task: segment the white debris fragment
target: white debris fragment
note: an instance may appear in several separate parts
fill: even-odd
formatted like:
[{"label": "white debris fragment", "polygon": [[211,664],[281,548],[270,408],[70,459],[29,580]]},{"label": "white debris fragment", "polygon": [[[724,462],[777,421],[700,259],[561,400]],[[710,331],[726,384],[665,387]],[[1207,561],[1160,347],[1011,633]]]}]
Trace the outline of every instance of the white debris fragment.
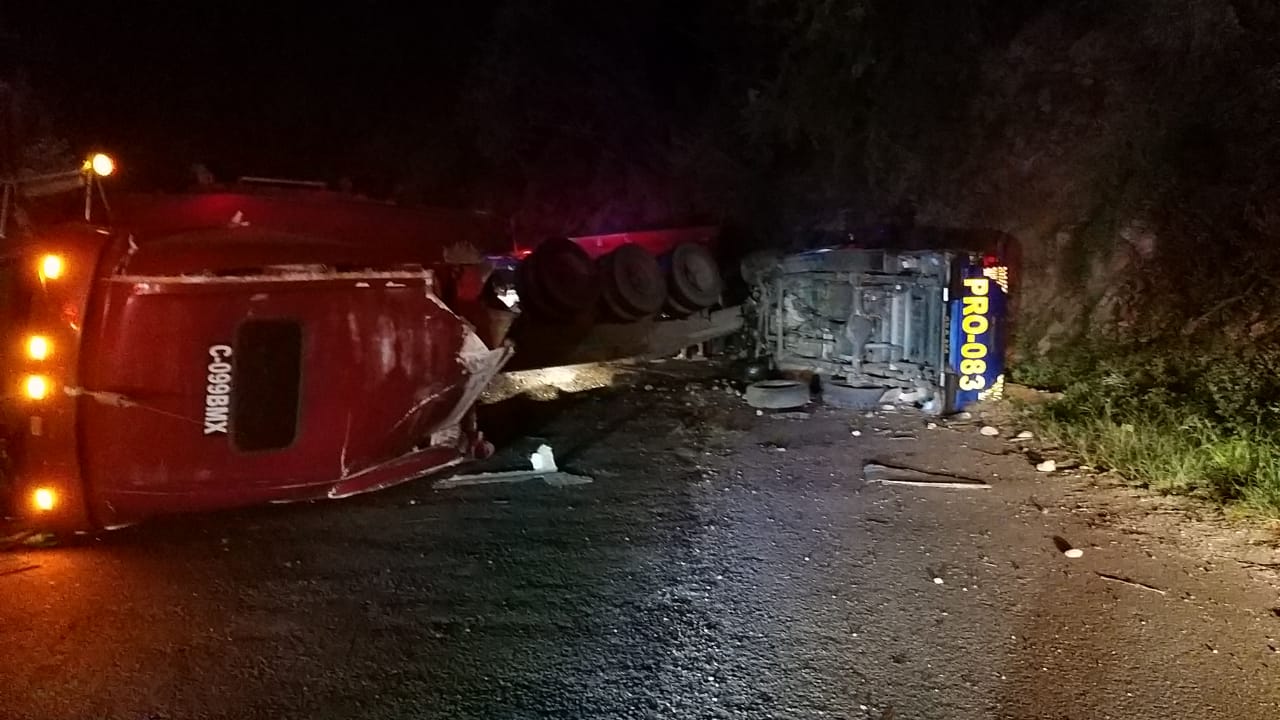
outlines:
[{"label": "white debris fragment", "polygon": [[938,425],[936,424],[938,423],[930,422],[926,424],[926,429],[931,430],[937,429]]},{"label": "white debris fragment", "polygon": [[1057,463],[1053,460],[1046,460],[1036,465],[1037,471],[1047,473],[1053,472],[1057,470]]},{"label": "white debris fragment", "polygon": [[980,433],[984,436],[991,437],[995,437],[1000,435],[1000,431],[996,428],[988,425],[989,426],[984,426],[980,429]]},{"label": "white debris fragment", "polygon": [[895,406],[890,404],[885,404],[881,406],[881,411],[891,411],[895,410]]},{"label": "white debris fragment", "polygon": [[1030,431],[1025,430],[1018,433],[1015,439],[1023,440],[1027,440],[1032,439],[1036,436]]},{"label": "white debris fragment", "polygon": [[897,400],[902,403],[913,404],[925,398],[926,396],[926,392],[918,389],[913,391],[904,391],[899,394]]},{"label": "white debris fragment", "polygon": [[857,430],[853,430],[850,434],[854,437],[859,437],[862,435],[861,431]]},{"label": "white debris fragment", "polygon": [[972,418],[972,413],[965,411],[967,412],[962,412],[957,415],[957,419],[964,421],[971,420]]},{"label": "white debris fragment", "polygon": [[756,415],[759,416],[763,416],[763,410],[759,409],[756,410]]},{"label": "white debris fragment", "polygon": [[1083,549],[1075,548],[1071,548],[1064,551],[1064,556],[1071,559],[1078,559],[1083,557],[1084,553]]},{"label": "white debris fragment", "polygon": [[539,472],[554,472],[558,470],[555,460],[552,448],[545,444],[541,444],[536,451],[530,455],[530,459],[532,470]]},{"label": "white debris fragment", "polygon": [[934,584],[938,585],[942,585],[944,584],[944,580],[940,577],[934,577],[933,580]]},{"label": "white debris fragment", "polygon": [[643,388],[645,391],[650,392],[654,390],[655,388],[654,386],[650,384],[646,384]]}]

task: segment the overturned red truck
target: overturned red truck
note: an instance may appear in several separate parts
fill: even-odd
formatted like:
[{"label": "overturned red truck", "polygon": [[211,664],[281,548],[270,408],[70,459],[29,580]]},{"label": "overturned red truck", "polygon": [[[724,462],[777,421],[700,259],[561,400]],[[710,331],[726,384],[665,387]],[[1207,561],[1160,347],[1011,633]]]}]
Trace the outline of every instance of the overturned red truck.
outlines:
[{"label": "overturned red truck", "polygon": [[[56,529],[111,528],[161,514],[352,495],[412,479],[492,450],[476,425],[474,406],[483,388],[514,356],[524,333],[523,367],[630,355],[654,339],[653,316],[679,317],[673,347],[735,331],[740,320],[699,312],[717,303],[721,281],[712,256],[713,227],[546,242],[532,253],[508,252],[502,236],[483,216],[416,210],[347,198],[318,189],[270,183],[183,195],[114,197],[109,218],[101,180],[112,171],[109,159],[99,155],[75,172],[4,183],[0,280],[4,367],[2,491],[12,512],[34,525]],[[75,222],[40,223],[24,212],[27,228],[19,233],[16,212],[70,191],[81,214]],[[611,340],[592,339],[595,327],[630,325]],[[524,313],[512,313],[513,297],[521,297]]]}]

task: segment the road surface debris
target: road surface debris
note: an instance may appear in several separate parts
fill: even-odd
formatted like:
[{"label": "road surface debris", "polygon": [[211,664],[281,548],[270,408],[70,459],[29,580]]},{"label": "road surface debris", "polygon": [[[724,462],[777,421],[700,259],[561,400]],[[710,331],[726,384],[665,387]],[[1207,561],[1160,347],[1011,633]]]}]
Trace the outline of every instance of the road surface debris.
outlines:
[{"label": "road surface debris", "polygon": [[532,479],[543,479],[546,484],[555,487],[562,487],[587,484],[594,482],[592,478],[560,471],[556,463],[552,449],[549,445],[543,444],[529,456],[531,468],[527,470],[502,471],[459,475],[437,481],[433,487],[436,491],[466,486],[521,482]]},{"label": "road surface debris", "polygon": [[955,489],[989,489],[991,485],[983,481],[947,473],[937,473],[906,467],[888,465],[874,462],[864,465],[863,476],[868,483]]}]

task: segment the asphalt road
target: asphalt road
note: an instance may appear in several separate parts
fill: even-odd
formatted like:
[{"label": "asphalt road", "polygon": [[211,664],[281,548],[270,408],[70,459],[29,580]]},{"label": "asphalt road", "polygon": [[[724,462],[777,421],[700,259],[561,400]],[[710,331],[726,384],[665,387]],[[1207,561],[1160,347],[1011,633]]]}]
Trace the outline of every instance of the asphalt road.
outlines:
[{"label": "asphalt road", "polygon": [[[1022,458],[979,452],[1000,447],[968,427],[928,429],[921,418],[820,411],[809,417],[758,416],[728,394],[658,374],[655,391],[602,391],[553,402],[502,405],[508,450],[494,462],[518,465],[518,456],[545,439],[569,469],[595,479],[589,484],[557,488],[540,481],[434,490],[430,479],[351,501],[263,509],[158,522],[61,547],[0,555],[0,718],[1082,718],[1280,718],[1280,598],[1237,569],[1173,552],[1156,538],[1135,537],[1084,512],[1079,484],[1029,473]],[[989,491],[867,485],[861,467],[870,457],[990,478]],[[1083,559],[1067,560],[1053,543],[1058,536],[1085,550]]]}]

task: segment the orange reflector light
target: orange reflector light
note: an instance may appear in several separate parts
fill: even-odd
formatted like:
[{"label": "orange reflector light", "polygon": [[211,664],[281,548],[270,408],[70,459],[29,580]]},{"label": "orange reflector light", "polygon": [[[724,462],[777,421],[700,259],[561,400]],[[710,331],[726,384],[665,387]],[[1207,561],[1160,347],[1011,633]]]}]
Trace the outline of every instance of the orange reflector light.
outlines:
[{"label": "orange reflector light", "polygon": [[50,384],[47,378],[37,375],[30,375],[25,380],[23,386],[24,393],[30,398],[34,400],[42,400],[48,395],[50,388]]},{"label": "orange reflector light", "polygon": [[113,159],[109,156],[103,153],[99,153],[92,156],[90,161],[90,165],[94,173],[102,178],[111,175],[114,171],[115,167]]},{"label": "orange reflector light", "polygon": [[33,335],[28,338],[26,345],[26,351],[29,358],[39,361],[45,360],[50,354],[52,349],[49,341],[47,337],[39,335]]},{"label": "orange reflector light", "polygon": [[40,263],[40,273],[42,278],[50,280],[58,280],[63,274],[65,267],[64,260],[58,255],[50,254],[42,257]]},{"label": "orange reflector light", "polygon": [[57,495],[54,490],[46,487],[40,487],[35,490],[32,496],[32,501],[35,508],[40,511],[45,512],[53,510],[57,503]]}]

